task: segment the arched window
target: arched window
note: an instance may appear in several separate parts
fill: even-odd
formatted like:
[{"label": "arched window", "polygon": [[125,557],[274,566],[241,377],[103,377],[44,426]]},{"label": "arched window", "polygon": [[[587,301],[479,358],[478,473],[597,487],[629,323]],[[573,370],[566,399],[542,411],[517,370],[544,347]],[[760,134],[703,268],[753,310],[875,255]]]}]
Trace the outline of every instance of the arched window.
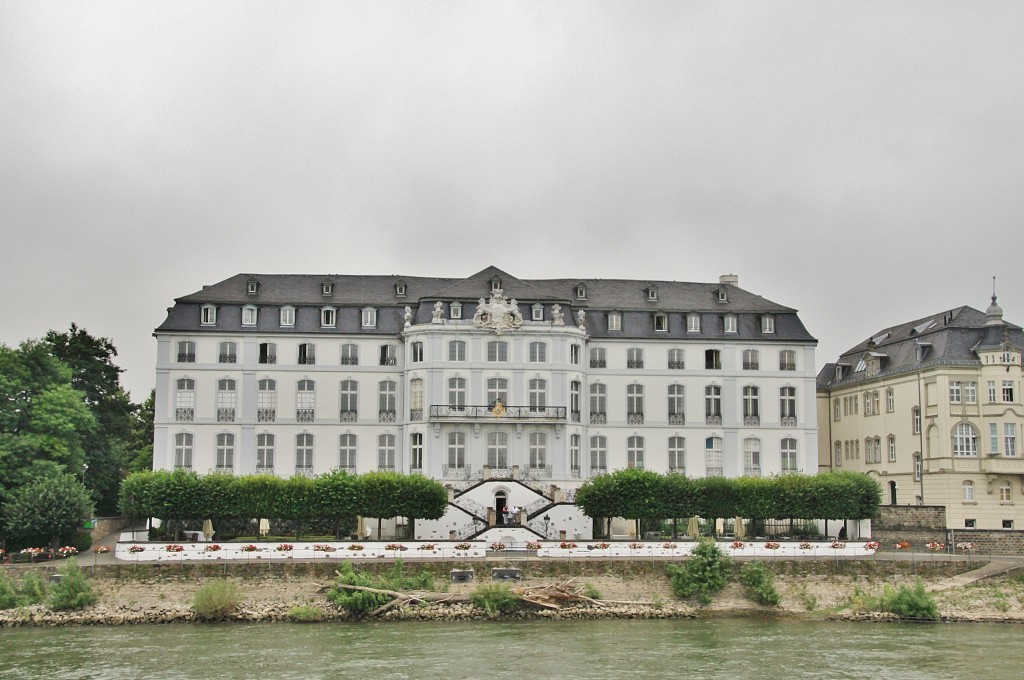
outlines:
[{"label": "arched window", "polygon": [[607,401],[606,392],[606,385],[599,383],[590,384],[590,424],[605,424],[607,420],[606,405]]},{"label": "arched window", "polygon": [[392,380],[379,381],[379,422],[395,422],[396,416],[397,383]]},{"label": "arched window", "polygon": [[358,419],[358,383],[354,380],[343,380],[340,384],[340,409],[339,422],[356,422]]},{"label": "arched window", "polygon": [[340,365],[358,365],[358,345],[351,343],[346,343],[341,346],[341,350]]},{"label": "arched window", "polygon": [[454,377],[448,379],[448,404],[450,408],[457,410],[463,410],[466,405],[466,378]]},{"label": "arched window", "polygon": [[296,422],[313,422],[315,410],[315,385],[314,381],[307,379],[299,380],[297,385],[296,406]]},{"label": "arched window", "polygon": [[743,350],[743,370],[759,370],[759,354],[758,350],[752,349]]},{"label": "arched window", "polygon": [[454,362],[462,362],[466,360],[466,343],[461,340],[454,340],[449,342],[448,347],[448,360]]},{"label": "arched window", "polygon": [[954,429],[952,438],[953,456],[977,456],[977,433],[973,426],[969,423],[960,423]]},{"label": "arched window", "polygon": [[175,420],[178,422],[192,422],[194,419],[195,401],[195,381],[190,378],[181,378],[176,381],[175,406]]},{"label": "arched window", "polygon": [[357,435],[350,433],[346,433],[339,436],[339,468],[343,470],[355,471],[357,466]]},{"label": "arched window", "polygon": [[627,467],[632,468],[643,469],[644,465],[644,437],[637,435],[633,435],[627,438]]},{"label": "arched window", "polygon": [[174,467],[177,469],[192,469],[192,465],[194,437],[191,433],[182,432],[175,435]]},{"label": "arched window", "polygon": [[508,397],[508,380],[504,378],[489,378],[487,381],[487,402],[488,406],[493,407],[499,401],[506,406],[509,402]]},{"label": "arched window", "polygon": [[257,434],[256,463],[256,470],[257,474],[273,474],[274,470],[275,438],[274,434],[265,433]]},{"label": "arched window", "polygon": [[607,472],[607,437],[600,435],[595,435],[590,438],[590,460],[591,474],[597,474]]},{"label": "arched window", "polygon": [[721,437],[708,437],[705,441],[705,454],[706,476],[724,476],[722,457],[723,444]]},{"label": "arched window", "polygon": [[539,378],[535,378],[529,380],[529,407],[531,411],[536,412],[544,411],[546,408],[546,380]]},{"label": "arched window", "polygon": [[230,341],[226,341],[219,344],[218,359],[218,363],[227,364],[232,364],[237,363],[237,343]]},{"label": "arched window", "polygon": [[798,472],[797,457],[797,442],[795,438],[783,438],[780,445],[781,473],[794,473]]},{"label": "arched window", "polygon": [[743,389],[743,413],[745,425],[760,425],[759,408],[759,388],[755,386],[745,386]]},{"label": "arched window", "polygon": [[217,422],[231,422],[235,421],[237,400],[236,383],[235,379],[226,378],[218,380],[217,405]]},{"label": "arched window", "polygon": [[258,381],[257,406],[257,422],[275,422],[276,418],[276,381],[269,378],[265,378]]},{"label": "arched window", "polygon": [[296,474],[303,475],[311,475],[313,470],[314,436],[309,433],[301,433],[296,436]]},{"label": "arched window", "polygon": [[385,470],[395,470],[396,438],[394,434],[386,433],[378,436],[378,469]]},{"label": "arched window", "polygon": [[680,436],[671,436],[668,440],[668,468],[671,473],[685,474],[686,469],[685,460],[685,438]]},{"label": "arched window", "polygon": [[216,471],[231,472],[233,469],[233,461],[235,442],[235,438],[233,434],[229,433],[219,433],[216,437]]}]

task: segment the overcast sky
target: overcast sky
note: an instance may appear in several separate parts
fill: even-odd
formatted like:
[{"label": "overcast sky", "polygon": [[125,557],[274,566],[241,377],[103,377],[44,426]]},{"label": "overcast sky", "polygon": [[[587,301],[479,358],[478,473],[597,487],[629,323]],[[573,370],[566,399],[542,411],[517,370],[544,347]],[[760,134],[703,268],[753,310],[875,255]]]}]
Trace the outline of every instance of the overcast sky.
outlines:
[{"label": "overcast sky", "polygon": [[138,2],[0,1],[0,342],[11,345],[75,323],[116,343],[125,386],[141,401],[154,383],[155,342],[151,334],[175,299],[240,272],[467,276],[491,264],[523,278],[562,277],[713,281],[722,273],[738,273],[741,287],[795,308],[819,342],[819,366],[880,328],[962,305],[986,309],[994,275],[1006,319],[1024,325],[1024,2],[777,2]]}]

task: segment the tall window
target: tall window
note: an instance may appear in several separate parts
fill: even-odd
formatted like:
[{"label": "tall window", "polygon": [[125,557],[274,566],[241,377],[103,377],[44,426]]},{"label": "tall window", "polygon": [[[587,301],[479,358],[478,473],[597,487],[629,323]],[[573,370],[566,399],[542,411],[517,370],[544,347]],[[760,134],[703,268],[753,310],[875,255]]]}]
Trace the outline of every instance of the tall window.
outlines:
[{"label": "tall window", "polygon": [[606,368],[607,363],[606,360],[606,350],[603,348],[591,348],[590,353],[590,368]]},{"label": "tall window", "polygon": [[607,472],[607,437],[600,435],[595,435],[590,438],[590,462],[591,474]]},{"label": "tall window", "polygon": [[529,345],[529,361],[533,363],[543,363],[547,361],[546,356],[546,344],[542,342],[531,342]]},{"label": "tall window", "polygon": [[257,308],[251,305],[247,305],[242,308],[241,324],[244,326],[255,326],[257,323]]},{"label": "tall window", "polygon": [[396,436],[393,434],[386,433],[378,436],[378,469],[387,470],[395,470]]},{"label": "tall window", "polygon": [[257,435],[256,464],[256,471],[258,474],[263,473],[273,473],[274,464],[275,442],[275,436],[272,434],[265,433]]},{"label": "tall window", "polygon": [[547,445],[546,433],[535,432],[530,434],[529,443],[529,467],[535,469],[545,468],[547,463],[546,453]]},{"label": "tall window", "polygon": [[280,309],[279,322],[282,327],[291,327],[295,325],[295,308],[290,306],[284,306]]},{"label": "tall window", "polygon": [[912,408],[912,430],[914,434],[921,434],[921,423],[920,408],[916,406]]},{"label": "tall window", "polygon": [[466,343],[461,340],[453,340],[448,343],[448,360],[454,362],[461,362],[466,361]]},{"label": "tall window", "polygon": [[275,422],[276,418],[276,380],[265,378],[258,381],[257,404],[257,422]]},{"label": "tall window", "polygon": [[958,381],[952,381],[949,386],[950,396],[950,402],[956,404],[961,403],[961,383]]},{"label": "tall window", "polygon": [[258,363],[263,364],[276,364],[276,360],[277,348],[275,343],[259,343],[259,356]]},{"label": "tall window", "polygon": [[176,381],[175,406],[175,420],[179,422],[192,422],[194,419],[195,403],[195,383],[194,379],[188,378],[181,378]]},{"label": "tall window", "polygon": [[384,366],[397,366],[397,347],[391,344],[380,345],[379,358],[379,365]]},{"label": "tall window", "polygon": [[572,344],[570,347],[570,363],[576,365],[580,364],[580,345]]},{"label": "tall window", "polygon": [[737,333],[737,320],[736,316],[732,315],[726,315],[724,318],[724,333]]},{"label": "tall window", "polygon": [[797,443],[795,438],[782,438],[780,447],[781,469],[781,473],[793,473],[798,472],[797,459]]},{"label": "tall window", "polygon": [[962,496],[963,502],[969,503],[974,502],[975,498],[973,481],[967,480],[962,483]]},{"label": "tall window", "polygon": [[1008,482],[1004,482],[1000,484],[999,493],[1000,491],[999,499],[1001,503],[1008,503],[1012,501],[1012,491],[1011,486]]},{"label": "tall window", "polygon": [[508,434],[504,432],[490,432],[487,436],[487,459],[489,467],[503,469],[508,467]]},{"label": "tall window", "polygon": [[669,330],[668,315],[661,313],[653,315],[654,330],[657,332],[666,332]]},{"label": "tall window", "polygon": [[706,424],[712,425],[716,424],[720,425],[722,420],[721,397],[721,387],[717,385],[708,385],[705,389],[705,404]]},{"label": "tall window", "polygon": [[996,385],[996,381],[987,381],[988,401],[991,402],[995,402],[997,394]]},{"label": "tall window", "polygon": [[644,437],[637,435],[632,435],[627,438],[627,467],[632,468],[643,469],[644,465]]},{"label": "tall window", "polygon": [[376,309],[367,307],[363,309],[361,313],[361,323],[362,327],[375,327],[377,323],[377,313]]},{"label": "tall window", "polygon": [[721,357],[720,350],[710,349],[705,351],[705,369],[710,370],[717,370],[721,369]]},{"label": "tall window", "polygon": [[227,433],[221,433],[216,436],[216,471],[231,472],[233,469],[233,462],[235,442],[235,438],[233,434]]},{"label": "tall window", "polygon": [[708,437],[705,441],[705,454],[706,476],[724,476],[722,450],[722,438],[718,437]]},{"label": "tall window", "polygon": [[680,370],[685,369],[685,354],[683,349],[674,348],[668,350],[668,359],[667,366],[669,369]]},{"label": "tall window", "polygon": [[358,356],[358,345],[351,343],[345,343],[341,347],[340,365],[358,365],[359,361]]},{"label": "tall window", "polygon": [[701,329],[700,316],[697,314],[687,314],[687,333],[700,333]]},{"label": "tall window", "polygon": [[339,468],[343,470],[355,471],[357,466],[357,435],[350,433],[339,435]]},{"label": "tall window", "polygon": [[753,438],[746,438],[743,443],[744,459],[744,476],[761,476],[761,444],[759,439]]},{"label": "tall window", "polygon": [[196,346],[194,341],[181,341],[177,343],[177,363],[194,363],[196,360]]},{"label": "tall window", "polygon": [[1002,383],[1002,402],[1014,402],[1014,382],[1011,380],[1004,380]]},{"label": "tall window", "polygon": [[424,398],[424,381],[420,378],[415,378],[410,381],[410,420],[415,421],[419,421],[423,419]]},{"label": "tall window", "polygon": [[308,433],[301,433],[296,436],[296,474],[310,474],[313,469],[313,448],[314,439],[312,434]]},{"label": "tall window", "polygon": [[336,325],[336,309],[333,307],[323,307],[321,310],[321,327],[326,328],[334,328]]},{"label": "tall window", "polygon": [[977,436],[974,427],[969,423],[960,423],[954,429],[952,440],[953,440],[953,456],[977,456]]},{"label": "tall window", "polygon": [[581,438],[580,434],[570,435],[569,458],[570,471],[573,477],[580,477],[580,460]]},{"label": "tall window", "polygon": [[465,433],[461,432],[450,432],[448,435],[448,467],[453,468],[460,469],[465,467],[466,463],[465,452],[466,454],[466,440]]},{"label": "tall window", "polygon": [[644,405],[643,386],[638,384],[629,384],[626,389],[627,415],[627,422],[631,424],[642,424],[644,421]]},{"label": "tall window", "polygon": [[546,382],[544,379],[536,378],[529,381],[529,406],[531,411],[542,411],[546,409]]},{"label": "tall window", "polygon": [[573,422],[580,422],[581,400],[581,383],[578,381],[571,381],[570,386],[570,415]]},{"label": "tall window", "polygon": [[785,386],[780,389],[780,412],[781,424],[785,426],[796,426],[796,388],[791,386]]},{"label": "tall window", "polygon": [[632,369],[640,369],[644,368],[644,364],[643,349],[639,348],[629,348],[627,351],[627,368]]},{"label": "tall window", "polygon": [[395,381],[391,380],[385,380],[379,382],[379,397],[378,401],[379,419],[380,422],[395,422],[396,416],[396,394],[397,386]]},{"label": "tall window", "polygon": [[668,464],[669,472],[683,474],[686,472],[685,456],[685,438],[680,436],[671,436],[668,440]]},{"label": "tall window", "polygon": [[796,371],[796,353],[792,350],[781,350],[779,353],[779,371]]},{"label": "tall window", "polygon": [[219,343],[218,359],[218,363],[227,364],[232,364],[237,363],[237,344],[233,340]]},{"label": "tall window", "polygon": [[895,402],[894,391],[891,387],[886,390],[886,409],[889,414],[895,411]]},{"label": "tall window", "polygon": [[418,432],[410,434],[410,469],[415,470],[422,470],[423,466],[423,434]]},{"label": "tall window", "polygon": [[298,346],[298,364],[306,364],[311,365],[316,363],[316,349],[314,344],[310,343],[303,343]]},{"label": "tall window", "polygon": [[508,380],[504,378],[489,378],[487,381],[487,404],[492,407],[499,401],[504,404],[508,404]]},{"label": "tall window", "polygon": [[837,440],[834,444],[834,452],[833,461],[835,466],[842,466],[843,462],[843,451],[841,442]]},{"label": "tall window", "polygon": [[997,454],[999,450],[999,440],[998,423],[989,423],[990,447],[991,454]]},{"label": "tall window", "polygon": [[745,425],[757,425],[760,423],[759,412],[759,388],[755,386],[745,386],[743,389],[743,412]]},{"label": "tall window", "polygon": [[668,422],[672,425],[685,425],[685,389],[684,385],[675,384],[668,386]]},{"label": "tall window", "polygon": [[315,384],[313,380],[304,379],[297,382],[297,386],[296,409],[296,418],[297,422],[313,422],[315,410]]},{"label": "tall window", "polygon": [[449,407],[460,410],[464,409],[466,405],[466,378],[454,377],[448,379],[448,403]]},{"label": "tall window", "polygon": [[616,312],[612,312],[608,314],[608,331],[617,331],[621,330],[622,324],[622,318],[621,313]]},{"label": "tall window", "polygon": [[216,325],[216,306],[207,304],[202,306],[201,311],[201,325]]},{"label": "tall window", "polygon": [[235,420],[237,399],[236,386],[235,380],[228,378],[218,380],[217,407],[217,422],[232,422]]},{"label": "tall window", "polygon": [[962,383],[964,404],[977,404],[977,383],[974,381],[965,381]]},{"label": "tall window", "polygon": [[758,350],[752,349],[743,350],[743,370],[759,370],[759,354]]},{"label": "tall window", "polygon": [[896,462],[897,458],[896,447],[896,440],[895,435],[890,434],[887,439],[888,455],[888,462]]},{"label": "tall window", "polygon": [[1016,456],[1016,423],[1004,423],[1004,455],[1009,456]]},{"label": "tall window", "polygon": [[354,380],[342,380],[340,384],[339,405],[340,414],[339,419],[340,422],[356,422],[358,419],[358,383]]},{"label": "tall window", "polygon": [[487,361],[492,362],[508,362],[508,343],[503,341],[489,341],[487,344]]},{"label": "tall window", "polygon": [[602,424],[606,423],[606,385],[599,383],[590,384],[590,420],[591,424]]},{"label": "tall window", "polygon": [[175,468],[186,469],[192,469],[192,465],[194,437],[191,433],[177,433],[175,436],[175,457],[174,464]]},{"label": "tall window", "polygon": [[423,362],[424,358],[424,344],[418,341],[411,344],[411,362],[416,363]]}]

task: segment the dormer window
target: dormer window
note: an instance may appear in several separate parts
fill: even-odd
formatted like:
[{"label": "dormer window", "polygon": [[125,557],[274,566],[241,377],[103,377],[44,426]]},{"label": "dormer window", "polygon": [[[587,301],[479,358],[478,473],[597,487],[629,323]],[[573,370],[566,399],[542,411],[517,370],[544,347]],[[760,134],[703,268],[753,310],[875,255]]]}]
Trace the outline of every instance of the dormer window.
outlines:
[{"label": "dormer window", "polygon": [[531,306],[531,319],[535,321],[542,321],[544,318],[544,309],[542,304],[538,303]]},{"label": "dormer window", "polygon": [[775,321],[773,316],[765,316],[761,317],[761,332],[764,334],[775,334]]},{"label": "dormer window", "polygon": [[333,296],[334,282],[329,279],[324,279],[321,284],[321,291],[323,296]]},{"label": "dormer window", "polygon": [[587,297],[587,290],[585,284],[578,284],[575,290],[576,300],[585,300]]},{"label": "dormer window", "polygon": [[491,292],[495,292],[501,290],[502,290],[502,281],[500,277],[494,276],[490,281],[490,288]]},{"label": "dormer window", "polygon": [[608,331],[620,331],[622,327],[622,317],[621,313],[617,312],[610,312],[608,316]]},{"label": "dormer window", "polygon": [[259,290],[259,281],[254,277],[249,277],[247,281],[247,295],[254,295],[258,294]]},{"label": "dormer window", "polygon": [[399,281],[395,283],[395,295],[398,297],[405,297],[407,294],[407,284],[403,281]]},{"label": "dormer window", "polygon": [[835,365],[834,376],[836,381],[842,381],[844,374],[843,366],[839,365]]},{"label": "dormer window", "polygon": [[202,305],[201,312],[201,325],[207,326],[216,325],[217,307],[211,304]]},{"label": "dormer window", "polygon": [[646,289],[647,301],[654,302],[658,301],[658,290],[656,286],[652,285]]},{"label": "dormer window", "polygon": [[334,328],[336,325],[336,309],[333,307],[325,307],[321,309],[321,327],[326,328]]},{"label": "dormer window", "polygon": [[362,327],[367,328],[372,328],[377,326],[377,309],[370,307],[362,309]]},{"label": "dormer window", "polygon": [[462,304],[459,302],[452,302],[449,307],[449,315],[450,319],[462,319]]},{"label": "dormer window", "polygon": [[660,332],[668,332],[668,316],[665,314],[655,314],[653,318],[654,324],[654,330]]},{"label": "dormer window", "polygon": [[257,307],[253,305],[247,305],[242,308],[241,324],[244,326],[255,326],[257,323]]},{"label": "dormer window", "polygon": [[693,313],[687,315],[687,333],[700,333],[701,331],[700,315]]},{"label": "dormer window", "polygon": [[729,314],[724,317],[724,333],[737,333],[737,316]]},{"label": "dormer window", "polygon": [[720,288],[717,292],[717,299],[719,303],[728,303],[728,291],[724,288]]},{"label": "dormer window", "polygon": [[295,324],[295,308],[291,306],[283,306],[280,310],[280,325],[283,327],[293,327]]}]

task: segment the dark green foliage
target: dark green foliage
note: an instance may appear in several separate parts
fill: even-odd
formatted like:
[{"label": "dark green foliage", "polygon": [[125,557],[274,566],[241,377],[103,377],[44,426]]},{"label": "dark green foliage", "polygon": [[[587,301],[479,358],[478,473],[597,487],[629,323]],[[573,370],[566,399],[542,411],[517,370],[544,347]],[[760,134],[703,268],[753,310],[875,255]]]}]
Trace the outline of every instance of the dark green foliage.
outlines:
[{"label": "dark green foliage", "polygon": [[743,565],[740,570],[739,579],[743,585],[748,598],[762,605],[776,606],[781,603],[781,596],[774,586],[774,575],[762,561],[755,561]]},{"label": "dark green foliage", "polygon": [[709,603],[711,595],[722,590],[728,582],[729,559],[712,539],[700,539],[690,558],[681,565],[668,565],[667,570],[673,592],[677,597],[686,598],[698,594],[702,603]]},{"label": "dark green foliage", "polygon": [[326,613],[322,609],[309,605],[296,605],[289,610],[288,616],[291,621],[301,623],[311,623],[321,621],[326,617]]},{"label": "dark green foliage", "polygon": [[9,493],[3,508],[3,521],[9,534],[16,538],[40,538],[53,547],[58,547],[62,537],[73,538],[85,519],[91,516],[93,511],[92,501],[87,491],[74,476],[58,472],[50,476],[35,479]]},{"label": "dark green foliage", "polygon": [[471,594],[470,599],[475,606],[484,610],[488,617],[493,618],[512,613],[518,608],[521,598],[513,592],[508,586],[497,584],[481,586]]},{"label": "dark green foliage", "polygon": [[939,614],[937,604],[933,596],[925,590],[923,581],[918,577],[913,587],[901,586],[897,588],[886,586],[880,604],[881,609],[905,618],[928,620],[939,620]]},{"label": "dark green foliage", "polygon": [[50,590],[47,602],[48,607],[56,611],[79,609],[95,603],[96,597],[86,575],[78,565],[74,558],[70,558],[59,570],[61,578]]},{"label": "dark green foliage", "polygon": [[386,604],[395,598],[386,594],[340,588],[340,584],[358,586],[391,591],[414,590],[434,590],[434,577],[428,570],[422,570],[417,575],[405,575],[403,561],[397,558],[392,568],[387,573],[375,574],[364,571],[357,571],[350,562],[342,562],[339,568],[337,577],[326,595],[329,601],[357,616],[365,615]]},{"label": "dark green foliage", "polygon": [[48,585],[39,572],[34,570],[25,572],[20,583],[10,578],[4,573],[0,571],[0,610],[28,606],[46,601],[48,590]]}]

